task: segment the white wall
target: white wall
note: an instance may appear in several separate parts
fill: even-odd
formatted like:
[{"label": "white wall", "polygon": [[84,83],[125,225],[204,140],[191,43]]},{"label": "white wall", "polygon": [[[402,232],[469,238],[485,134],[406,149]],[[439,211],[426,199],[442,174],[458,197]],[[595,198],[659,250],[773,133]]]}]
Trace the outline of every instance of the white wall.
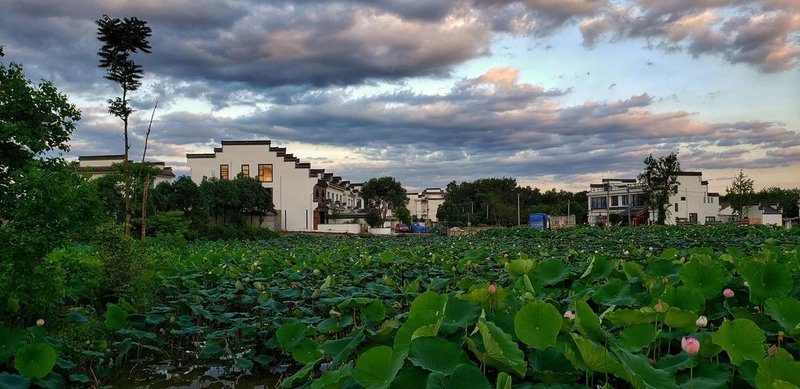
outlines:
[{"label": "white wall", "polygon": [[276,152],[269,151],[269,145],[260,144],[256,145],[223,145],[223,151],[215,153],[215,158],[188,158],[192,180],[199,185],[204,177],[210,178],[214,177],[219,178],[221,164],[229,164],[229,178],[233,179],[240,173],[242,164],[249,164],[250,177],[256,178],[258,174],[258,164],[273,164],[273,181],[262,183],[263,187],[272,188],[274,206],[281,222],[280,230],[296,231],[313,230],[313,210],[317,207],[313,200],[313,188],[318,179],[309,177],[309,168],[296,168],[294,162],[286,162],[283,157],[278,157]]},{"label": "white wall", "polygon": [[[668,207],[668,215],[666,219],[666,224],[676,224],[676,217],[684,218],[688,220],[691,213],[697,213],[697,222],[704,225],[707,216],[718,217],[719,207],[719,197],[708,197],[708,186],[702,184],[702,176],[691,175],[693,176],[677,176],[678,189],[676,194],[670,196]],[[678,212],[675,211],[675,204],[678,203]]]},{"label": "white wall", "polygon": [[358,224],[319,224],[317,231],[322,232],[342,233],[359,234],[361,231],[361,226]]}]

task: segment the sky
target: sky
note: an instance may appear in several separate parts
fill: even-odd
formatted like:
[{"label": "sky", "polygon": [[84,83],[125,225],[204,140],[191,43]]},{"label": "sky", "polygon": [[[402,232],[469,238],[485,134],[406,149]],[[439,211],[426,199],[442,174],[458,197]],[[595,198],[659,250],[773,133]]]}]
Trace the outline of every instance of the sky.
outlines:
[{"label": "sky", "polygon": [[185,153],[208,153],[223,140],[268,139],[309,163],[353,182],[391,174],[410,189],[446,186],[448,182],[512,176],[521,184],[543,189],[588,190],[589,184],[607,177],[636,177],[646,156],[677,152],[683,171],[702,171],[712,191],[723,192],[740,169],[755,180],[755,187],[800,187],[800,0],[354,0],[350,1],[168,0],[0,0],[0,45],[5,46],[2,61],[23,63],[28,78],[51,80],[83,113],[65,156],[123,153],[122,123],[107,112],[107,100],[120,96],[120,87],[103,78],[105,69],[98,68],[96,18],[136,16],[150,24],[152,53],[133,56],[144,68],[143,86],[129,96],[136,111],[131,117],[132,153],[140,156],[153,105],[158,101],[148,147],[148,159],[168,162],[180,174],[189,174]]}]

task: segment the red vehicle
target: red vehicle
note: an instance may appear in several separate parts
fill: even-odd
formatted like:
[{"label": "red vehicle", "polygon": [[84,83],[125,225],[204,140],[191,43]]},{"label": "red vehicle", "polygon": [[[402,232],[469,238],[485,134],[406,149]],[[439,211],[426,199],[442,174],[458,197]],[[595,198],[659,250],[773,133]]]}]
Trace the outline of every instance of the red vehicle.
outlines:
[{"label": "red vehicle", "polygon": [[406,224],[402,223],[397,223],[394,228],[395,232],[410,232],[410,229]]}]

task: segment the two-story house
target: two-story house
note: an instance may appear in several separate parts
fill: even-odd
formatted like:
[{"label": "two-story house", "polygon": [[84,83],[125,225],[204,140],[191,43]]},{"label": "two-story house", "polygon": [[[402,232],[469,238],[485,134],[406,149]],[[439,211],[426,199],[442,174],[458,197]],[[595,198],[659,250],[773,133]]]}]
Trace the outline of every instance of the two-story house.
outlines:
[{"label": "two-story house", "polygon": [[407,192],[408,202],[406,206],[409,210],[412,217],[418,220],[422,220],[434,222],[438,221],[436,215],[439,208],[445,201],[445,191],[440,188],[427,188],[421,192]]}]

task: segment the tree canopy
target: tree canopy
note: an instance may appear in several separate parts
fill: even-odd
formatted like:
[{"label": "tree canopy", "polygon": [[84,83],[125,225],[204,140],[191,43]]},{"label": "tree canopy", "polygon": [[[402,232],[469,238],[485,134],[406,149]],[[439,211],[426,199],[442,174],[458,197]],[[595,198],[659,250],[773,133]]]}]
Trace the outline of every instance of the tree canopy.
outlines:
[{"label": "tree canopy", "polygon": [[407,192],[395,178],[387,176],[385,177],[373,178],[365,182],[359,193],[364,200],[367,208],[374,208],[380,210],[381,220],[385,221],[388,210],[393,210],[408,203]]},{"label": "tree canopy", "polygon": [[731,204],[731,208],[741,217],[746,216],[747,210],[747,206],[752,200],[754,196],[754,181],[744,174],[742,170],[740,170],[739,174],[733,178],[730,186],[726,188],[726,193],[727,199]]},{"label": "tree canopy", "polygon": [[678,160],[677,153],[670,153],[669,155],[656,158],[651,154],[644,160],[645,168],[638,176],[639,183],[644,191],[643,194],[646,204],[652,209],[657,210],[657,224],[664,224],[667,216],[669,199],[670,195],[676,194],[678,186],[677,177],[676,173],[682,171]]}]

